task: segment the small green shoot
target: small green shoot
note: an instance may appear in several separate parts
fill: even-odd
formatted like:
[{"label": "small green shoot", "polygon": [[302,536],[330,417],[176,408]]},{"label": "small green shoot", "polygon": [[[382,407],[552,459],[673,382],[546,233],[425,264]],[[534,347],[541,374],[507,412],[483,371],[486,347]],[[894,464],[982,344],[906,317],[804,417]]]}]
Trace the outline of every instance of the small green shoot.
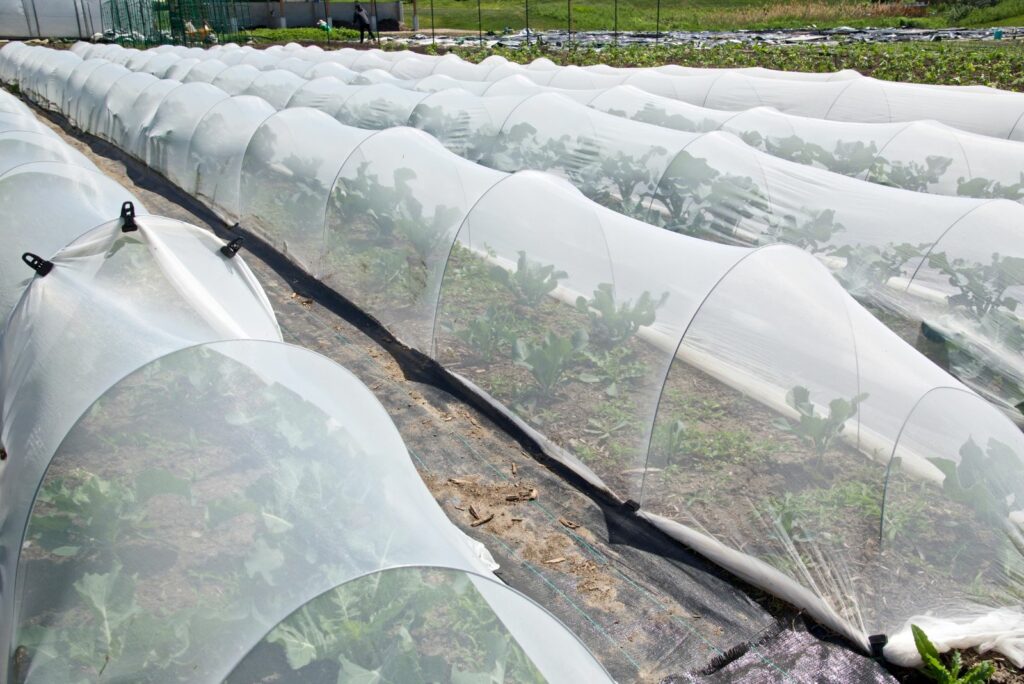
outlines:
[{"label": "small green shoot", "polygon": [[549,331],[541,343],[531,343],[523,339],[517,339],[514,345],[515,364],[525,368],[530,371],[543,393],[550,396],[565,377],[566,371],[574,358],[587,346],[588,337],[585,331],[579,330],[570,336],[562,337]]},{"label": "small green shoot", "polygon": [[827,416],[819,415],[810,399],[810,390],[801,386],[796,386],[787,393],[786,403],[798,412],[799,417],[797,421],[783,420],[776,421],[777,427],[796,436],[813,447],[819,464],[834,441],[843,431],[846,421],[857,414],[859,404],[867,398],[868,394],[859,394],[851,399],[835,398],[829,404],[829,412]]},{"label": "small green shoot", "polygon": [[664,293],[656,301],[649,292],[644,292],[635,302],[627,301],[620,304],[616,303],[613,284],[601,282],[590,301],[581,296],[576,299],[576,309],[589,317],[591,326],[591,336],[594,341],[605,347],[612,347],[627,341],[641,326],[650,326],[655,322],[657,309],[665,303],[669,293]]},{"label": "small green shoot", "polygon": [[480,360],[487,362],[492,361],[501,347],[506,344],[511,344],[513,336],[512,322],[513,317],[511,312],[492,305],[488,307],[485,313],[472,320],[464,327],[454,331],[455,337],[466,343]]},{"label": "small green shoot", "polygon": [[492,271],[493,277],[504,285],[514,296],[519,304],[533,306],[540,304],[544,297],[554,291],[558,285],[558,281],[569,277],[566,272],[557,270],[551,265],[532,264],[528,260],[525,252],[520,250],[516,271],[511,273],[499,266],[493,266]]}]

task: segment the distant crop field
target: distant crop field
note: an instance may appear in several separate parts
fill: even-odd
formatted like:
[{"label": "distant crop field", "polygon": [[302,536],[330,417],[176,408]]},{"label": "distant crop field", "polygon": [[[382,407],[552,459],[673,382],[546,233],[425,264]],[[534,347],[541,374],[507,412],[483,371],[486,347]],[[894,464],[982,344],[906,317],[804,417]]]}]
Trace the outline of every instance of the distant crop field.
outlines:
[{"label": "distant crop field", "polygon": [[[1007,0],[993,4],[986,0],[955,0],[944,3],[868,2],[849,0],[699,0],[677,2],[650,0],[621,0],[616,11],[615,0],[586,0],[571,3],[571,23],[573,31],[608,30],[638,31],[671,30],[719,30],[848,26],[859,27],[914,26],[927,27],[993,25],[1011,25],[1024,23],[1024,0]],[[569,26],[570,0],[530,0],[528,7],[525,0],[481,0],[479,5],[473,0],[416,0],[421,30],[430,28],[432,15],[435,28],[494,31],[524,28],[529,11],[529,26],[538,30],[564,29]],[[405,3],[406,23],[412,25],[413,2]]]},{"label": "distant crop field", "polygon": [[689,45],[637,45],[599,50],[587,49],[555,50],[545,48],[480,50],[473,48],[458,48],[457,53],[468,59],[476,60],[495,53],[517,62],[527,62],[543,55],[561,64],[587,65],[601,63],[617,66],[655,66],[668,63],[707,67],[731,67],[758,66],[780,70],[821,72],[852,69],[879,79],[951,85],[985,85],[1009,90],[1024,91],[1024,44],[1017,41],[988,41],[984,42],[948,41],[935,43],[856,44],[836,45],[771,46],[727,45],[704,47]]}]

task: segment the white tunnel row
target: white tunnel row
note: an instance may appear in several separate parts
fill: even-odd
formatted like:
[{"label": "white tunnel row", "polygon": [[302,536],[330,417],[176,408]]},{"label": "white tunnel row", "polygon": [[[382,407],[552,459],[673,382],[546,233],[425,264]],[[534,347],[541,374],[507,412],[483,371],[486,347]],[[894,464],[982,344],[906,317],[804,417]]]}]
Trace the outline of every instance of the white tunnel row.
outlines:
[{"label": "white tunnel row", "polygon": [[[232,97],[209,84],[151,80],[97,64],[88,79],[47,67],[45,58],[15,70],[28,95],[133,154],[221,213],[259,235],[547,440],[552,453],[599,485],[640,504],[640,514],[750,580],[803,607],[862,644],[872,632],[890,635],[889,657],[909,661],[906,622],[931,612],[948,644],[985,643],[1020,659],[1019,608],[1011,597],[1020,589],[1023,436],[1002,414],[899,339],[845,293],[820,261],[793,247],[744,248],[721,245],[658,229],[594,204],[561,179],[535,172],[504,174],[458,158],[422,132],[401,128],[375,132],[347,127],[320,111],[301,107],[281,111],[253,96]],[[926,527],[942,531],[942,548],[957,549],[954,561],[922,553],[919,544]],[[83,88],[105,105],[79,111]],[[717,459],[722,440],[740,440],[742,446]],[[858,493],[859,509],[832,492]]]},{"label": "white tunnel row", "polygon": [[[6,654],[0,682],[75,681],[84,677],[238,682],[302,669],[304,680],[331,682],[376,671],[404,676],[485,672],[500,666],[523,681],[608,681],[608,676],[572,633],[537,605],[494,579],[489,555],[448,521],[424,485],[385,410],[358,378],[325,357],[283,342],[271,304],[242,257],[209,232],[176,220],[149,215],[141,202],[52,132],[18,99],[0,91],[0,224],[7,255],[0,265],[4,332],[0,344],[3,456],[0,471],[0,636]],[[430,655],[430,647],[396,650],[392,636],[402,625],[426,623],[408,642],[459,644],[448,653]],[[321,628],[317,645],[296,653],[289,638],[314,620]],[[347,619],[359,624],[362,638],[338,639]],[[389,610],[396,603],[415,607],[411,623]],[[276,649],[287,651],[287,659],[266,656]]]},{"label": "white tunnel row", "polygon": [[[966,135],[933,124],[884,126],[890,139],[832,140],[844,152],[827,164],[850,169],[876,168],[878,182],[895,180],[910,189],[926,190],[942,169],[964,182],[944,189],[954,195],[964,186],[987,188],[988,199],[934,197],[856,181],[814,166],[831,144],[816,136],[795,146],[793,136],[769,135],[772,126],[757,127],[764,137],[807,164],[799,164],[756,151],[726,132],[687,133],[603,113],[628,107],[637,91],[588,95],[590,108],[565,97],[573,91],[480,97],[455,89],[429,93],[382,85],[349,85],[338,79],[348,71],[334,63],[299,60],[287,52],[241,51],[259,57],[263,72],[248,64],[229,66],[215,59],[183,58],[168,52],[137,52],[114,46],[90,46],[93,53],[188,83],[210,83],[230,95],[255,95],[277,108],[310,106],[354,127],[378,129],[409,124],[429,132],[458,155],[504,171],[545,170],[565,177],[593,200],[619,212],[674,231],[726,243],[754,246],[776,242],[794,244],[818,256],[857,299],[897,320],[924,324],[923,330],[959,350],[944,362],[949,371],[1020,421],[1024,390],[1024,358],[1020,344],[1024,295],[1024,208],[998,196],[1017,198],[1024,144]],[[69,118],[109,117],[85,127],[116,126],[122,108],[133,106],[135,90],[144,87],[160,98],[171,84],[158,84],[141,74],[128,79],[123,69],[95,58],[79,64],[72,55],[48,61],[39,53],[13,51],[12,62],[42,60],[45,67],[30,70],[35,78],[70,82],[62,96],[77,102]],[[966,291],[978,277],[993,294],[991,306],[965,304]],[[893,326],[905,340],[925,350],[934,343],[910,323]],[[969,175],[987,160],[999,167],[1003,183]],[[887,151],[883,170],[871,150],[880,145]],[[950,158],[923,154],[947,148]]]}]

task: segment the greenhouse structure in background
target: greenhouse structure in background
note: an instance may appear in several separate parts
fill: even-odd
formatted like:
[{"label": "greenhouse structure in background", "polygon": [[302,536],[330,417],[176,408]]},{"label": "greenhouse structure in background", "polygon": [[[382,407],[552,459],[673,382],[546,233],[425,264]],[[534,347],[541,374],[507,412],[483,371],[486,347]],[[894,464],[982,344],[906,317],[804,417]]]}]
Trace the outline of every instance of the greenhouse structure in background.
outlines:
[{"label": "greenhouse structure in background", "polygon": [[[998,140],[931,124],[903,125],[882,160],[864,144],[838,143],[844,164],[871,164],[873,185],[841,176],[818,167],[820,156],[794,155],[804,164],[765,154],[722,132],[687,133],[596,111],[554,92],[478,97],[457,89],[423,92],[382,85],[350,85],[329,74],[343,69],[334,64],[268,56],[266,51],[220,49],[215,54],[245,53],[262,63],[263,72],[250,64],[229,65],[218,59],[170,58],[180,50],[140,53],[113,46],[78,47],[77,53],[100,54],[127,67],[93,58],[79,65],[64,57],[56,74],[71,67],[72,99],[99,112],[120,111],[120,93],[106,97],[107,80],[125,78],[128,67],[144,70],[118,83],[126,88],[149,85],[145,72],[166,77],[154,91],[180,81],[217,87],[178,91],[171,99],[222,98],[224,94],[257,96],[275,108],[312,106],[351,126],[369,128],[412,125],[430,133],[456,154],[503,171],[544,170],[564,176],[590,198],[617,211],[670,230],[725,243],[752,246],[781,242],[801,247],[821,258],[847,290],[886,320],[905,339],[1005,411],[1014,420],[1024,424],[1024,331],[1017,306],[1024,297],[1024,206],[1003,198],[928,197],[919,193],[952,159],[919,158],[922,126],[931,138],[931,150],[958,150],[960,171],[990,164],[1004,174],[1024,161],[1024,143]],[[616,88],[601,95],[602,108],[626,107],[631,90]],[[853,125],[852,131],[882,127],[892,132],[892,125]],[[904,190],[880,187],[895,178]],[[984,291],[973,290],[975,280],[985,283]],[[820,144],[822,130],[811,129]],[[317,77],[307,81],[294,71]],[[979,177],[965,182],[978,186]]]},{"label": "greenhouse structure in background", "polygon": [[244,39],[245,29],[250,25],[249,10],[250,2],[242,0],[108,0],[103,0],[101,6],[104,34],[119,44],[146,47],[153,45],[171,44],[186,46],[215,44],[221,42]]},{"label": "greenhouse structure in background", "polygon": [[495,579],[493,559],[447,520],[416,472],[398,432],[377,400],[352,374],[319,354],[284,343],[269,301],[233,242],[226,244],[204,229],[146,213],[140,202],[56,136],[14,97],[0,92],[0,223],[7,246],[2,261],[3,335],[0,339],[0,432],[4,449],[0,472],[0,640],[6,655],[0,682],[76,682],[107,678],[129,681],[259,681],[299,676],[303,681],[462,681],[500,674],[505,682],[612,681],[578,639],[545,610]]},{"label": "greenhouse structure in background", "polygon": [[[842,288],[835,262],[875,245],[866,238],[822,259],[792,245],[727,244],[698,237],[722,204],[745,202],[755,177],[742,160],[769,166],[756,179],[771,191],[759,219],[740,216],[735,227],[785,235],[801,227],[787,212],[799,212],[810,186],[839,202],[847,192],[893,204],[914,195],[769,157],[720,132],[676,145],[663,174],[709,174],[718,191],[706,211],[678,214],[679,228],[665,231],[651,208],[639,219],[599,204],[576,188],[573,167],[555,168],[566,178],[527,169],[510,174],[456,155],[424,132],[401,127],[378,131],[348,126],[318,108],[289,105],[300,89],[324,87],[322,106],[338,86],[318,79],[345,65],[318,64],[312,80],[260,70],[290,51],[267,51],[244,69],[249,52],[235,47],[215,50],[220,66],[196,51],[124,52],[124,66],[13,45],[0,50],[0,77],[84,131],[114,143],[234,223],[260,237],[441,366],[533,436],[554,457],[658,527],[741,577],[800,607],[867,650],[872,636],[888,636],[887,657],[896,662],[914,662],[908,621],[927,618],[942,647],[984,645],[1023,665],[1021,595],[1024,585],[1024,434],[1001,411],[900,339],[905,321],[882,323]],[[933,206],[936,227],[913,268],[882,281],[904,278],[903,291],[950,313],[979,302],[958,300],[939,274],[929,276],[943,229],[994,204],[919,195],[922,212]],[[281,430],[278,414],[296,401],[248,409],[248,372],[242,368],[235,395],[216,397],[209,412],[167,416],[179,432],[192,423],[226,420],[221,439],[229,439],[238,424]],[[521,122],[545,133],[537,116],[526,118],[531,101],[579,117],[578,131],[595,132],[595,147],[579,146],[580,169],[600,169],[586,155],[601,157],[616,144],[612,124],[640,126],[547,94],[521,100]],[[983,247],[973,235],[941,247],[953,277],[970,272]],[[327,371],[287,376],[319,378],[320,395],[278,382],[329,414],[341,397]],[[994,264],[998,301],[1020,297],[1016,256],[998,254]],[[202,362],[178,351],[190,379],[182,391],[204,392]],[[872,227],[851,212],[843,232],[828,217],[802,210],[838,235]],[[219,87],[229,67],[251,82],[236,96]],[[267,444],[298,435],[299,448],[320,433],[312,427],[265,437]],[[724,170],[678,166],[697,149]],[[518,140],[510,131],[502,147],[518,155],[545,141]],[[80,440],[89,445],[90,419],[117,419],[114,408],[87,413]],[[285,527],[284,542],[318,530]],[[270,510],[266,533],[290,518]],[[253,342],[245,348],[279,349],[280,342]],[[992,238],[998,253],[1016,235]],[[242,353],[214,357],[233,366]],[[159,74],[132,73],[159,62]],[[1019,211],[1018,203],[1003,202],[1000,211]]]},{"label": "greenhouse structure in background", "polygon": [[89,38],[102,31],[101,0],[0,0],[0,39],[7,38],[27,39],[32,38]]}]

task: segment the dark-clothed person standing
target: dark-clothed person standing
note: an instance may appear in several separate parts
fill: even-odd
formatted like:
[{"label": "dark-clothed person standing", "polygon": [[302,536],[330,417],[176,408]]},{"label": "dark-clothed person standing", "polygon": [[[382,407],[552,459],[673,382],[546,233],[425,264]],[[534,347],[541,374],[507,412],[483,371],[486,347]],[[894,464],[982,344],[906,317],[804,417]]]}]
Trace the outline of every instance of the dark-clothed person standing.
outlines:
[{"label": "dark-clothed person standing", "polygon": [[374,35],[371,27],[370,20],[366,12],[359,3],[354,6],[354,20],[355,27],[360,31],[360,43],[364,42],[365,33],[368,33],[371,40],[374,40]]}]

